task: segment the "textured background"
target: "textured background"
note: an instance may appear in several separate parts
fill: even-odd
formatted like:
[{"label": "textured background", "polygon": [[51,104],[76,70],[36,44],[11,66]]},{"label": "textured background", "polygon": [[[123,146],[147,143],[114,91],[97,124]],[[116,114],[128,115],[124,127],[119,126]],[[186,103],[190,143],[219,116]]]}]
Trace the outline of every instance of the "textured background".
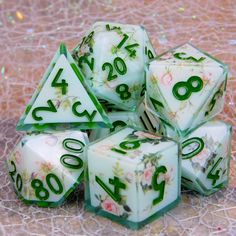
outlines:
[{"label": "textured background", "polygon": [[233,159],[231,163],[231,177],[229,187],[209,197],[202,197],[190,191],[183,191],[182,203],[163,217],[138,231],[131,231],[106,219],[84,212],[83,207],[83,192],[81,191],[64,206],[57,209],[44,209],[26,206],[17,199],[11,187],[4,164],[7,155],[21,135],[15,132],[15,125],[60,43],[64,41],[71,51],[89,26],[97,20],[110,20],[125,23],[144,25],[149,32],[152,41],[158,53],[163,52],[173,46],[189,41],[218,58],[230,66],[230,71],[225,108],[221,115],[223,120],[236,124],[236,111],[235,107],[236,97],[236,70],[235,66],[236,56],[236,0],[187,0],[183,1],[127,0],[72,0],[68,1],[64,0],[51,1],[41,0],[0,0],[0,45],[1,49],[0,64],[0,216],[0,235],[103,235],[202,235],[236,235],[236,157],[235,134],[233,142]]}]

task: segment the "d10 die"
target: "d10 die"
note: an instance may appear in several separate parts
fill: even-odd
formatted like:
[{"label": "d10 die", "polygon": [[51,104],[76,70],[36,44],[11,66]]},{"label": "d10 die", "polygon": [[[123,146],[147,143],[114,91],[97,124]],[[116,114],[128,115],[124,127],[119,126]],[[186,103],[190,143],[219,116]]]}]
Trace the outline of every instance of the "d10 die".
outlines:
[{"label": "d10 die", "polygon": [[86,203],[86,208],[91,211],[114,220],[128,227],[136,229],[153,220],[175,206],[179,202],[180,196],[180,162],[178,152],[178,144],[170,139],[134,129],[135,128],[126,127],[104,139],[90,145],[87,150],[86,185],[85,193]]},{"label": "d10 die", "polygon": [[208,120],[213,117],[221,111],[223,107],[227,76],[227,66],[189,44],[184,44],[165,53],[157,59],[150,62],[146,72],[146,77],[147,95],[154,108],[152,108],[156,114],[176,128],[184,134],[198,125]]},{"label": "d10 die", "polygon": [[186,137],[182,139],[182,184],[186,187],[197,191],[205,195],[209,195],[226,186],[228,182],[229,166],[231,155],[231,126],[223,122],[219,121],[210,121],[199,127]]},{"label": "d10 die", "polygon": [[135,109],[139,102],[145,86],[144,64],[154,57],[155,53],[151,45],[150,41],[144,28],[137,25],[125,25],[116,23],[104,22],[97,22],[79,44],[73,51],[73,56],[87,79],[98,98],[105,100],[114,104],[119,108],[125,110],[135,110]]},{"label": "d10 die", "polygon": [[44,206],[55,207],[61,205],[70,193],[76,188],[83,178],[83,153],[84,147],[88,142],[87,134],[77,131],[66,131],[68,132],[49,134],[34,134],[25,136],[17,145],[12,154],[7,159],[7,167],[16,192],[20,199],[27,204],[36,204],[39,206]]}]

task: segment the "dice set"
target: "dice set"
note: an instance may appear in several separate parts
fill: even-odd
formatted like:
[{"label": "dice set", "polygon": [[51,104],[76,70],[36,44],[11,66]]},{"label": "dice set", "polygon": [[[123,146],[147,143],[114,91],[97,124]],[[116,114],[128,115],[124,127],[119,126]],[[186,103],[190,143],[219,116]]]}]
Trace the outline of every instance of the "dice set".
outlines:
[{"label": "dice set", "polygon": [[108,22],[96,22],[70,54],[65,45],[61,44],[18,123],[17,130],[29,132],[20,141],[8,157],[6,162],[10,178],[17,196],[26,204],[35,204],[41,207],[57,207],[64,203],[68,196],[83,182],[85,183],[85,209],[113,220],[131,229],[137,229],[154,220],[180,203],[180,185],[204,195],[211,194],[228,185],[232,127],[225,122],[212,119],[223,109],[228,69],[226,65],[188,43],[157,56],[144,28],[136,25],[126,25]]}]

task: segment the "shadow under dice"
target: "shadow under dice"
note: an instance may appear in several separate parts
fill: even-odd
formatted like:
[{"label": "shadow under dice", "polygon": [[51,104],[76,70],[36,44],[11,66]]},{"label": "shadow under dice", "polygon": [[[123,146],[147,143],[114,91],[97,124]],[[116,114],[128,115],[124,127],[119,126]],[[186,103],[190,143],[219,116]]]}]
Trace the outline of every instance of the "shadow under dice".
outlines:
[{"label": "shadow under dice", "polygon": [[150,109],[163,119],[167,121],[183,134],[213,117],[221,111],[223,107],[225,91],[227,79],[227,66],[219,61],[189,44],[184,44],[165,53],[156,59],[151,61],[146,71],[147,98],[151,104]]},{"label": "shadow under dice", "polygon": [[180,197],[180,161],[178,155],[178,144],[170,139],[134,129],[135,128],[126,127],[104,139],[89,145],[87,149],[87,164],[85,177],[86,181],[85,196],[86,208],[98,214],[109,218],[130,228],[136,229],[155,219],[178,204]]},{"label": "shadow under dice", "polygon": [[219,121],[210,121],[199,127],[186,137],[182,140],[182,184],[186,187],[195,190],[204,195],[209,195],[224,187],[228,184],[229,166],[231,155],[231,126],[223,122]]},{"label": "shadow under dice", "polygon": [[84,158],[83,153],[84,147],[88,142],[87,134],[77,131],[67,131],[62,133],[46,134],[33,134],[25,136],[17,145],[12,154],[7,159],[7,167],[16,192],[20,199],[27,204],[36,204],[39,206],[48,207],[55,207],[61,205],[70,193],[76,188],[83,178],[83,162]]},{"label": "shadow under dice", "polygon": [[155,53],[145,30],[143,27],[136,25],[128,25],[106,22],[97,22],[92,27],[88,35],[85,36],[77,47],[73,51],[73,56],[90,84],[97,97],[114,104],[119,108],[125,110],[134,110],[140,101],[140,96],[145,85],[144,64],[155,56]]}]

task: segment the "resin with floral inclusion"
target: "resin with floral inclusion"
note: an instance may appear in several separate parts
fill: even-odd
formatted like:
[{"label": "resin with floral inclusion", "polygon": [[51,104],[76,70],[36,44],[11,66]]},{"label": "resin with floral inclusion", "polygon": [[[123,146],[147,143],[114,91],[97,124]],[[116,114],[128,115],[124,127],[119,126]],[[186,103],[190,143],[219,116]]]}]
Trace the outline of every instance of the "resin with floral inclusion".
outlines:
[{"label": "resin with floral inclusion", "polygon": [[146,71],[146,80],[147,98],[153,106],[148,107],[152,111],[163,120],[164,120],[177,129],[180,133],[185,134],[192,129],[213,117],[220,112],[223,108],[228,69],[226,65],[210,56],[206,53],[201,51],[188,43],[173,49],[172,49],[153,60],[149,64]]},{"label": "resin with floral inclusion", "polygon": [[10,178],[13,184],[15,192],[21,200],[27,204],[35,204],[44,207],[56,207],[62,204],[69,195],[69,194],[75,190],[83,178],[84,162],[84,156],[83,151],[88,142],[87,134],[79,131],[66,131],[62,132],[55,132],[52,134],[33,134],[24,136],[16,146],[12,154],[7,157],[7,166]]},{"label": "resin with floral inclusion", "polygon": [[45,73],[29,104],[17,125],[17,130],[36,131],[62,130],[75,128],[80,129],[91,129],[101,127],[112,127],[107,116],[101,105],[88,86],[74,60],[66,48],[64,44],[61,44],[53,59]]},{"label": "resin with floral inclusion", "polygon": [[141,131],[130,127],[126,127],[101,140],[92,143],[87,147],[86,151],[85,184],[85,201],[86,209],[111,219],[132,229],[137,229],[141,227],[155,219],[177,205],[180,199],[180,164],[178,143],[168,138],[154,135],[145,131]]},{"label": "resin with floral inclusion", "polygon": [[113,104],[120,109],[134,111],[140,102],[145,86],[145,64],[155,57],[156,55],[146,32],[144,28],[138,25],[121,24],[109,22],[96,22],[79,44],[73,51],[73,56],[81,69],[90,85],[98,98]]}]

